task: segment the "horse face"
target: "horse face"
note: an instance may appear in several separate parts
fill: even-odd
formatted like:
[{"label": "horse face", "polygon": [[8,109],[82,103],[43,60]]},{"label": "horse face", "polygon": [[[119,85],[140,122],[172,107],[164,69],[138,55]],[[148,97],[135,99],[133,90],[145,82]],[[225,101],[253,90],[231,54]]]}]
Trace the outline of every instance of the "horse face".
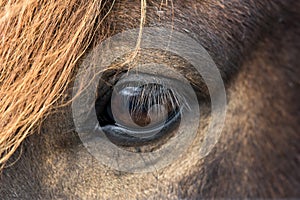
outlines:
[{"label": "horse face", "polygon": [[[5,168],[1,177],[0,192],[3,199],[20,198],[28,199],[39,198],[49,198],[127,199],[186,198],[191,199],[221,197],[287,198],[299,196],[299,144],[299,76],[298,62],[297,56],[299,52],[299,17],[296,12],[300,6],[290,3],[262,1],[258,2],[248,1],[147,1],[145,27],[163,27],[186,34],[204,47],[218,68],[226,89],[226,116],[221,135],[211,151],[204,157],[199,156],[201,141],[211,119],[210,100],[199,98],[203,114],[194,140],[178,158],[168,165],[147,173],[133,173],[119,171],[104,165],[89,152],[82,142],[76,131],[70,104],[56,110],[45,117],[39,132],[28,137],[10,159],[8,165],[17,160],[13,165]],[[141,3],[134,1],[122,1],[114,3],[107,1],[94,23],[92,41],[82,40],[87,46],[86,54],[104,40],[123,31],[140,27]],[[65,94],[70,96],[73,85],[71,81]],[[181,60],[173,59],[172,65],[176,64],[186,66]],[[82,16],[78,15],[78,20],[83,20],[89,17],[84,11]],[[188,135],[192,131],[187,124],[183,132]],[[155,58],[155,53],[151,49],[147,51],[151,58]],[[38,4],[32,16],[40,12]],[[20,42],[27,40],[25,35],[19,38]],[[66,19],[72,18],[72,12],[67,13]],[[78,9],[75,4],[73,10],[84,9],[81,4]],[[80,59],[74,67],[76,71],[80,64]],[[64,30],[64,27],[57,25],[57,30]],[[50,15],[45,15],[43,20],[49,20]],[[53,17],[53,23],[61,19]],[[119,159],[116,154],[111,160]],[[96,26],[101,23],[102,29]],[[76,35],[71,39],[77,40]],[[93,2],[86,2],[87,6]]]}]

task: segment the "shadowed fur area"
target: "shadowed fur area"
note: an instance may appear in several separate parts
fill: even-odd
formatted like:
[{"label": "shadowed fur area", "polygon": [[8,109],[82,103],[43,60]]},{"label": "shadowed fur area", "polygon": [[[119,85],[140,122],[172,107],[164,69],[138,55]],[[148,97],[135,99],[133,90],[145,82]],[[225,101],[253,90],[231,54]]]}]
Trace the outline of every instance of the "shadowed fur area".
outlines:
[{"label": "shadowed fur area", "polygon": [[[173,0],[144,1],[66,0],[2,0],[0,4],[0,33],[1,39],[0,62],[0,164],[2,171],[0,177],[0,199],[186,199],[217,198],[300,198],[300,147],[300,102],[299,87],[300,19],[299,13],[300,3],[295,1],[216,0]],[[70,104],[71,98],[72,82],[82,57],[103,40],[121,31],[142,27],[166,27],[187,34],[201,44],[209,53],[219,69],[225,84],[228,102],[226,119],[221,137],[211,153],[201,160],[198,155],[201,133],[205,131],[210,120],[209,114],[204,115],[195,140],[185,152],[171,165],[151,173],[135,174],[116,171],[102,165],[86,150],[75,131]]]}]

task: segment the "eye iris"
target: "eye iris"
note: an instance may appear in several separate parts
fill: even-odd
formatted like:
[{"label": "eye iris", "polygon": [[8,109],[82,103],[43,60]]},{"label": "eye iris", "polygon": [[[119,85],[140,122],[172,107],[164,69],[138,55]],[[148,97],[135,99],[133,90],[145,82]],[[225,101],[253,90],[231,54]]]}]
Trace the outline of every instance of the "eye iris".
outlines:
[{"label": "eye iris", "polygon": [[[117,124],[124,127],[129,127],[133,128],[142,127],[155,127],[163,124],[174,110],[178,109],[177,101],[171,90],[166,88],[162,85],[156,84],[147,84],[135,87],[129,86],[125,87],[118,92],[112,100],[111,104],[111,108],[115,114],[114,116]],[[131,119],[128,118],[125,113],[129,113]]]}]

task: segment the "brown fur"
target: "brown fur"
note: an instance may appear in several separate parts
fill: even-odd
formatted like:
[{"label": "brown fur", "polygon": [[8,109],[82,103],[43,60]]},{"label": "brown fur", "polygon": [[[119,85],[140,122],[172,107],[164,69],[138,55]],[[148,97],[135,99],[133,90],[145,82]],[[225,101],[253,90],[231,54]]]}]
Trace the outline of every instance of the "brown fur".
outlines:
[{"label": "brown fur", "polygon": [[[172,165],[151,174],[131,174],[115,172],[99,164],[84,148],[75,132],[70,132],[74,127],[69,105],[65,107],[62,113],[47,115],[62,96],[65,95],[79,59],[84,53],[105,38],[123,30],[141,26],[139,1],[117,1],[109,13],[112,4],[101,1],[21,1],[1,1],[0,6],[1,63],[0,92],[0,141],[1,165],[11,157],[11,163],[22,153],[19,162],[4,170],[0,184],[0,194],[4,199],[19,198],[103,198],[107,199],[118,198],[190,198],[194,199],[202,197],[260,197],[275,198],[299,197],[300,180],[299,163],[299,118],[300,109],[298,56],[300,47],[299,4],[295,1],[220,1],[148,1],[145,26],[161,26],[170,27],[188,34],[202,44],[213,58],[219,68],[226,83],[228,98],[228,112],[222,137],[212,152],[205,159],[199,159],[197,155],[198,145],[197,141]],[[42,119],[41,134],[32,135],[25,141],[21,153],[12,155],[26,137],[33,132]],[[204,124],[199,133],[206,129]]]}]

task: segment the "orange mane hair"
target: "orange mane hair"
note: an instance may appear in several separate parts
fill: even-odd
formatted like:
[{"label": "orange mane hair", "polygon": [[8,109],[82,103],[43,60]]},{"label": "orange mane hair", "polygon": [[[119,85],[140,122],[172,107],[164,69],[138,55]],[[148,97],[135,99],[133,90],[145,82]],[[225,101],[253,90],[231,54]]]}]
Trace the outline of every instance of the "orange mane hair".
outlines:
[{"label": "orange mane hair", "polygon": [[35,128],[41,123],[41,119],[47,115],[52,107],[63,95],[71,78],[78,59],[83,55],[90,44],[96,30],[104,29],[104,27],[100,27],[105,17],[102,12],[108,13],[109,9],[102,0],[83,1],[79,0],[43,0],[39,1],[35,0],[5,0],[0,3],[0,34],[1,38],[0,61],[0,99],[1,103],[0,112],[0,169],[3,169],[5,163],[16,150],[24,139],[29,135],[33,133]]}]

